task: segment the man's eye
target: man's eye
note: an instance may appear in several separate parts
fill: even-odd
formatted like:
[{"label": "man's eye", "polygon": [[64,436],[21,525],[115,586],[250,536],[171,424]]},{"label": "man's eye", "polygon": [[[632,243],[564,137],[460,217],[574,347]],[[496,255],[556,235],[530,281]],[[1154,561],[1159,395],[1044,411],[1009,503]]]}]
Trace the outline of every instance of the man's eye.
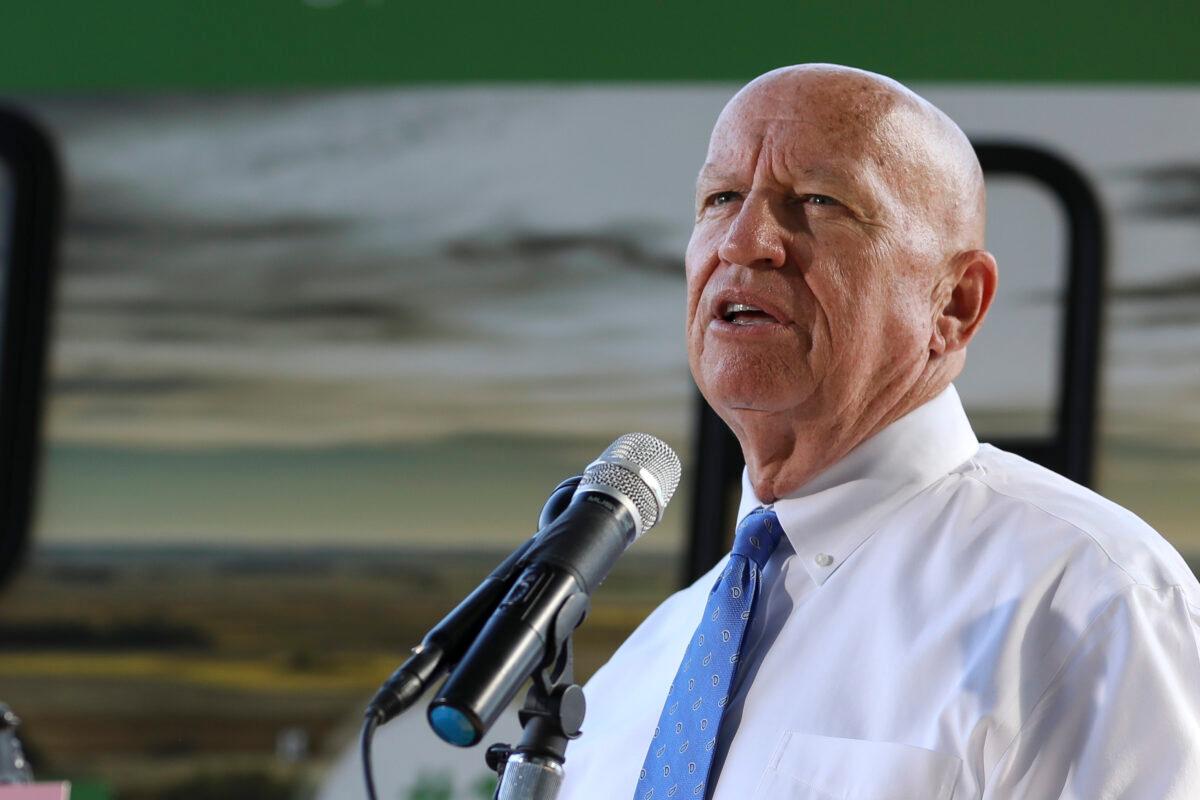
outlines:
[{"label": "man's eye", "polygon": [[825,206],[833,206],[840,205],[839,201],[829,196],[817,194],[807,194],[799,197],[800,202],[814,205]]},{"label": "man's eye", "polygon": [[732,191],[724,191],[710,195],[707,199],[707,205],[712,206],[719,206],[733,201],[739,198],[739,193]]}]

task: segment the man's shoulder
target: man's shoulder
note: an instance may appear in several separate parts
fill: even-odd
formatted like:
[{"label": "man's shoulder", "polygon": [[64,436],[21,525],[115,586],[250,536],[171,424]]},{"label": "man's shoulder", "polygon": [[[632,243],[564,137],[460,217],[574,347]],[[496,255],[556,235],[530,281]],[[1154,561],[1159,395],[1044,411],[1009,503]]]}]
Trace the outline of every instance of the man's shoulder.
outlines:
[{"label": "man's shoulder", "polygon": [[1187,564],[1171,544],[1133,512],[1091,490],[1033,462],[985,443],[973,458],[955,473],[958,485],[965,493],[983,492],[988,500],[978,517],[983,528],[1002,527],[1028,538],[1027,545],[1051,552],[1062,548],[1069,552],[1090,551],[1096,560],[1122,576],[1130,583],[1158,589],[1181,585],[1192,603],[1200,606],[1200,587]]}]

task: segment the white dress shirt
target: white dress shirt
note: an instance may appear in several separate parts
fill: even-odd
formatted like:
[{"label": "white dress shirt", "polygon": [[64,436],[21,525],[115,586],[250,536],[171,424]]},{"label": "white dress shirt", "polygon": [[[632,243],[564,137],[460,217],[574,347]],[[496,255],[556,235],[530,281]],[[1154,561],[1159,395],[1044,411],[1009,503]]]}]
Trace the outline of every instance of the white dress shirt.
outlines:
[{"label": "white dress shirt", "polygon": [[[1134,514],[1039,466],[976,440],[953,388],[880,432],[793,495],[773,504],[786,536],[765,569],[763,586],[719,736],[709,793],[716,800],[941,800],[1043,798],[1152,800],[1200,798],[1200,650],[1197,643],[1200,586],[1175,550]],[[588,707],[583,736],[567,749],[566,780],[559,800],[632,800],[638,774],[669,686],[723,563],[657,608],[585,687]],[[744,478],[739,520],[760,503]]]}]

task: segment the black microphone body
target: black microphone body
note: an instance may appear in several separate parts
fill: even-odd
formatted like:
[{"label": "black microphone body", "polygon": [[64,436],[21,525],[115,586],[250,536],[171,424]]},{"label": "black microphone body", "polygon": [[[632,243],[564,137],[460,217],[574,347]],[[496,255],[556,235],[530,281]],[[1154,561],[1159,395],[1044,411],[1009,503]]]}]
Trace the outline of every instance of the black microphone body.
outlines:
[{"label": "black microphone body", "polygon": [[377,724],[386,723],[415,703],[429,686],[457,664],[477,637],[511,586],[548,525],[563,512],[583,476],[576,476],[560,482],[544,506],[539,519],[539,532],[525,542],[496,567],[480,585],[429,631],[410,656],[384,683],[367,708],[366,714],[377,719]]},{"label": "black microphone body", "polygon": [[429,707],[430,722],[437,734],[454,745],[469,746],[478,742],[518,692],[525,680],[541,666],[550,666],[558,651],[553,645],[564,641],[585,616],[590,594],[601,584],[620,556],[637,535],[637,523],[631,510],[605,492],[580,490],[563,513],[539,534],[527,556],[528,564]]},{"label": "black microphone body", "polygon": [[533,545],[531,538],[508,557],[469,595],[437,624],[412,651],[412,655],[385,682],[369,705],[366,713],[377,718],[379,724],[386,723],[415,703],[428,686],[440,679],[458,660],[459,655],[476,637],[510,586],[513,575]]}]

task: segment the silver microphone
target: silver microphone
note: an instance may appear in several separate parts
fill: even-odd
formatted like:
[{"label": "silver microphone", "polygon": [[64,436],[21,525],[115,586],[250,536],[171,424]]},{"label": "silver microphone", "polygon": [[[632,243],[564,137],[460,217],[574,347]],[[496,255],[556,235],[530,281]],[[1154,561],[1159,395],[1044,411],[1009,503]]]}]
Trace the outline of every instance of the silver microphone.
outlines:
[{"label": "silver microphone", "polygon": [[633,433],[619,437],[587,469],[568,507],[540,532],[525,561],[527,565],[430,705],[428,717],[433,730],[446,742],[465,747],[479,742],[530,675],[545,662],[556,657],[558,649],[586,614],[589,597],[607,576],[618,558],[633,541],[658,522],[678,485],[682,471],[677,457],[667,444],[649,434]]}]

